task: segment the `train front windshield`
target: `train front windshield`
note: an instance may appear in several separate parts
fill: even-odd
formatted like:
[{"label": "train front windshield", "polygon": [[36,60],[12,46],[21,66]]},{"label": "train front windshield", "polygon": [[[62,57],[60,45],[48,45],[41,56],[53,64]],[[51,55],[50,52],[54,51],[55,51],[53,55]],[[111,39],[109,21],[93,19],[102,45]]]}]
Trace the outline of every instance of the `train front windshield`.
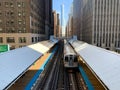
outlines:
[{"label": "train front windshield", "polygon": [[65,56],[65,61],[68,62],[68,60],[74,60],[72,61],[77,62],[77,57],[73,55],[68,55],[70,56]]},{"label": "train front windshield", "polygon": [[68,57],[66,55],[65,60],[67,63],[68,61]]}]

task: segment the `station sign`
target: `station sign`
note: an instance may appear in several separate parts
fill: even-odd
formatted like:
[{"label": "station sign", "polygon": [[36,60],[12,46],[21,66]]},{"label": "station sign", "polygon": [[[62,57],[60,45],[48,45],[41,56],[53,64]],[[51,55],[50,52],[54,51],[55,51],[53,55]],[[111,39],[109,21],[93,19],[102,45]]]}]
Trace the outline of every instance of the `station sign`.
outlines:
[{"label": "station sign", "polygon": [[0,53],[5,52],[10,50],[9,45],[0,45]]}]

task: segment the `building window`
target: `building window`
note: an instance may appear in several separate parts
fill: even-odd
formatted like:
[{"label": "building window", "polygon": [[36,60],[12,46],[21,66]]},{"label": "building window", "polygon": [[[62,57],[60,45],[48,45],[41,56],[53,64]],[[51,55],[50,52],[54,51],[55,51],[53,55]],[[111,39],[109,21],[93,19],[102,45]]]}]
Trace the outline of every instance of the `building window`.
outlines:
[{"label": "building window", "polygon": [[23,30],[25,34],[26,32],[26,28],[24,26]]},{"label": "building window", "polygon": [[111,36],[112,39],[112,43],[114,43],[114,33],[112,33],[112,38]]},{"label": "building window", "polygon": [[120,41],[118,41],[118,48],[120,48]]},{"label": "building window", "polygon": [[0,20],[0,26],[2,24],[2,20]]},{"label": "building window", "polygon": [[9,11],[6,11],[5,14],[5,16],[9,16]]},{"label": "building window", "polygon": [[94,45],[96,42],[96,33],[94,33],[94,40],[93,38],[94,41]]},{"label": "building window", "polygon": [[21,16],[22,15],[20,11],[18,12],[18,16]]},{"label": "building window", "polygon": [[15,41],[14,37],[7,37],[7,43],[15,43]]},{"label": "building window", "polygon": [[25,16],[25,11],[18,11],[18,16]]},{"label": "building window", "polygon": [[6,26],[11,26],[12,25],[13,27],[14,23],[14,20],[7,20],[6,22]]},{"label": "building window", "polygon": [[22,12],[23,16],[25,16],[25,11]]},{"label": "building window", "polygon": [[26,37],[19,37],[19,43],[26,43]]},{"label": "building window", "polygon": [[9,28],[7,28],[9,27],[5,28],[7,34],[9,32]]},{"label": "building window", "polygon": [[22,7],[25,7],[25,2],[22,2]]},{"label": "building window", "polygon": [[19,28],[18,31],[18,33],[26,33],[26,28],[24,26],[23,28]]},{"label": "building window", "polygon": [[22,28],[19,28],[18,31],[18,33],[23,33],[23,32]]},{"label": "building window", "polygon": [[23,19],[23,23],[25,26],[26,23]]},{"label": "building window", "polygon": [[20,18],[18,21],[19,26],[20,25],[22,24],[22,20]]},{"label": "building window", "polygon": [[2,12],[0,10],[0,16],[2,16]]},{"label": "building window", "polygon": [[5,7],[8,7],[9,5],[9,3],[7,2],[5,2]]},{"label": "building window", "polygon": [[10,4],[10,7],[14,7],[12,1]]},{"label": "building window", "polygon": [[34,37],[32,37],[32,44],[34,41]]},{"label": "building window", "polygon": [[8,26],[9,25],[9,21],[6,21],[6,25]]},{"label": "building window", "polygon": [[103,43],[105,43],[105,33],[103,33]]},{"label": "building window", "polygon": [[14,28],[7,27],[6,30],[7,33],[15,33],[15,28],[13,27]]},{"label": "building window", "polygon": [[10,24],[13,25],[14,25],[14,20],[11,20]]},{"label": "building window", "polygon": [[3,30],[4,29],[0,28],[0,32],[3,32]]},{"label": "building window", "polygon": [[2,3],[0,3],[0,6],[2,6]]},{"label": "building window", "polygon": [[38,37],[38,41],[40,41],[40,37]]},{"label": "building window", "polygon": [[3,39],[4,38],[0,37],[0,43],[3,43]]},{"label": "building window", "polygon": [[10,16],[14,16],[14,12],[12,10],[10,13]]},{"label": "building window", "polygon": [[35,42],[37,42],[37,37],[35,37]]},{"label": "building window", "polygon": [[18,7],[21,7],[21,3],[19,1],[17,4]]},{"label": "building window", "polygon": [[34,26],[34,22],[32,20],[31,25]]},{"label": "building window", "polygon": [[11,28],[6,28],[6,32],[9,33],[15,33],[15,28],[13,27]]}]

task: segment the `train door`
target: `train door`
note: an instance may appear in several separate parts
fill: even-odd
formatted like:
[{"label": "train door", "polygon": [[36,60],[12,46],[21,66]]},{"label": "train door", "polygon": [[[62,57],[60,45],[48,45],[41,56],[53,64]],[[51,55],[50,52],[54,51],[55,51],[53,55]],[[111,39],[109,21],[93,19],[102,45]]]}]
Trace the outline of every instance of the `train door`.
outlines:
[{"label": "train door", "polygon": [[71,54],[69,57],[69,65],[72,66],[73,64],[74,58]]}]

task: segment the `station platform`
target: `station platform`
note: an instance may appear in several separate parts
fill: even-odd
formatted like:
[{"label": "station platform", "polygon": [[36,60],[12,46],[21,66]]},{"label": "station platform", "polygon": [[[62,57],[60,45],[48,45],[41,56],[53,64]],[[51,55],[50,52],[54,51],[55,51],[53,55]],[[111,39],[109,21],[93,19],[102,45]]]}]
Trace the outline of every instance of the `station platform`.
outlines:
[{"label": "station platform", "polygon": [[29,69],[17,82],[8,89],[9,90],[25,90],[25,88],[27,85],[37,72],[44,63],[50,54],[51,53],[45,53],[42,57],[37,60]]},{"label": "station platform", "polygon": [[[83,64],[83,61],[79,60],[79,64],[86,74],[88,78],[88,80],[89,80],[91,84],[90,89],[87,90],[105,90],[105,88],[103,86],[95,76],[84,62]],[[93,86],[93,89],[91,89],[91,86]],[[90,84],[86,85],[89,86],[89,85]],[[89,88],[89,87],[88,86],[88,88]]]},{"label": "station platform", "polygon": [[[35,44],[29,45],[25,47],[20,48],[13,50],[0,54],[0,82],[1,80],[0,85],[0,90],[5,90],[11,89],[11,90],[16,90],[16,89],[12,89],[10,88],[14,88],[14,86],[17,86],[17,89],[22,86],[25,86],[25,82],[27,84],[29,81],[30,76],[31,77],[33,77],[34,73],[36,73],[38,68],[40,69],[40,68],[43,64],[44,62],[45,66],[48,60],[48,58],[45,62],[43,58],[42,60],[41,57],[42,57],[46,58],[48,54],[49,57],[49,53],[46,52],[48,52],[53,48],[55,47],[58,42],[58,40],[53,37],[51,37],[50,40],[42,41]],[[44,67],[43,65],[42,70],[38,70],[38,71],[42,71],[44,68]],[[22,79],[27,79],[23,81]],[[50,56],[52,55],[50,52]],[[29,78],[25,78],[25,77],[29,77]],[[39,75],[35,76],[38,77],[38,76]],[[46,53],[47,55],[44,54]],[[16,83],[21,83],[19,84]],[[21,88],[20,90],[22,90]]]},{"label": "station platform", "polygon": [[30,90],[35,83],[41,73],[44,69],[47,64],[52,58],[56,52],[58,47],[56,46],[58,45],[55,46],[48,51],[48,52],[44,54],[30,67],[26,73],[13,84],[8,90]]},{"label": "station platform", "polygon": [[96,90],[118,90],[120,85],[120,70],[119,72],[120,68],[120,54],[119,54],[115,52],[104,49],[93,45],[91,45],[85,42],[77,40],[76,38],[72,38],[69,42],[78,55],[80,60],[80,64],[86,73],[88,77],[95,89]]}]

